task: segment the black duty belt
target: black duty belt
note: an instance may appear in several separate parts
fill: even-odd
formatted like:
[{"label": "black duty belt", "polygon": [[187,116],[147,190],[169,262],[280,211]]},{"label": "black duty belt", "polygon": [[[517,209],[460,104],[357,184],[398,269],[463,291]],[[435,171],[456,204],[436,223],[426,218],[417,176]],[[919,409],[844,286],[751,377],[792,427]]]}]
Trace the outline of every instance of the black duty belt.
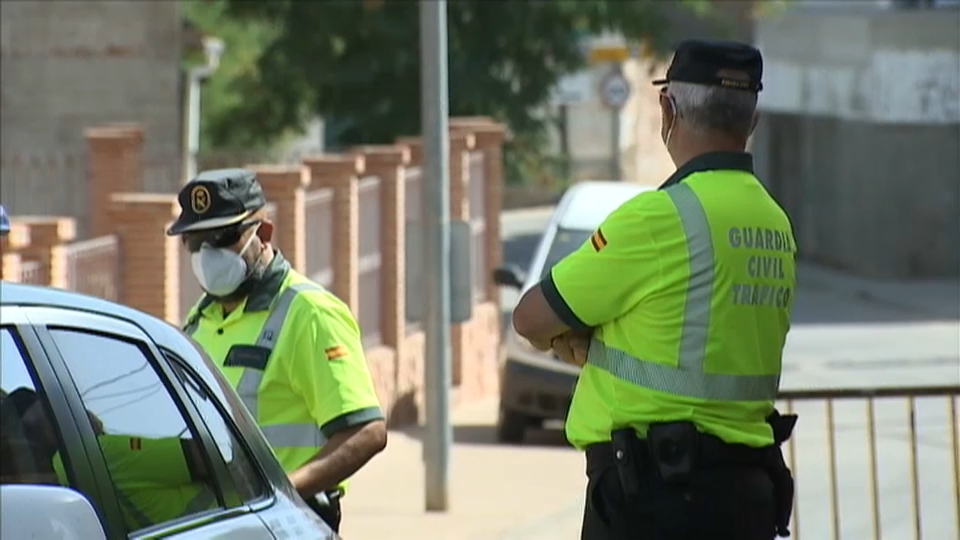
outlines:
[{"label": "black duty belt", "polygon": [[797,421],[797,415],[782,415],[776,410],[767,418],[774,435],[773,444],[760,448],[726,442],[716,436],[699,432],[692,422],[686,421],[650,424],[645,440],[638,438],[634,430],[627,428],[611,432],[611,441],[591,445],[586,448],[587,474],[592,479],[603,471],[616,468],[626,497],[634,497],[639,494],[641,478],[649,474],[654,474],[667,484],[678,485],[686,484],[698,470],[733,466],[752,467],[766,471],[774,486],[776,531],[779,537],[789,536],[788,526],[790,521],[794,495],[794,483],[792,474],[784,461],[780,445],[789,439]]},{"label": "black duty belt", "polygon": [[[772,446],[759,448],[740,444],[728,443],[717,437],[709,434],[700,433],[697,438],[699,467],[713,468],[725,466],[750,466],[763,467],[768,463]],[[592,472],[617,466],[616,451],[612,442],[603,442],[590,445],[585,449],[588,475]],[[653,467],[654,462],[650,448],[647,440],[634,437],[632,447],[633,453],[643,468]]]}]

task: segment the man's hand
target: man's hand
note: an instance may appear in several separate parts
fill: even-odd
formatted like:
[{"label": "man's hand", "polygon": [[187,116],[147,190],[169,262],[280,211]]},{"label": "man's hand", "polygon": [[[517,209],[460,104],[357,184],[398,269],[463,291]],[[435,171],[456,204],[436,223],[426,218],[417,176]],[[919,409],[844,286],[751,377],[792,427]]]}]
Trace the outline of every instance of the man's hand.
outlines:
[{"label": "man's hand", "polygon": [[551,347],[558,357],[565,362],[581,367],[586,364],[591,335],[591,333],[569,331],[554,338],[551,343]]}]

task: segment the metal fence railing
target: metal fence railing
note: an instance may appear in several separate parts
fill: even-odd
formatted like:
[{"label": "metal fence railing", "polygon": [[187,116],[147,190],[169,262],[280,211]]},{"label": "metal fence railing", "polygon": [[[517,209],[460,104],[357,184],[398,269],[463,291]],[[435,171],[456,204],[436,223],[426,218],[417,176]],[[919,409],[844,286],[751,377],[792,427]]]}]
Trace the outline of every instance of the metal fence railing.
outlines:
[{"label": "metal fence railing", "polygon": [[484,161],[485,157],[482,151],[472,152],[469,161],[469,180],[468,189],[469,211],[472,234],[472,242],[474,274],[473,287],[475,301],[481,302],[487,299],[487,284],[491,277],[487,275],[486,258],[487,251],[485,242],[486,234],[486,199]]},{"label": "metal fence railing", "polygon": [[114,235],[108,235],[100,237],[73,243],[66,246],[67,277],[69,289],[88,295],[98,297],[112,301],[120,301],[121,288],[120,270],[121,272],[120,246],[118,237]]},{"label": "metal fence railing", "polygon": [[308,192],[305,197],[305,225],[306,273],[309,278],[324,287],[328,288],[332,287],[333,275],[332,265],[333,257],[333,192],[329,189],[319,189]]},{"label": "metal fence railing", "polygon": [[381,343],[381,298],[382,294],[381,271],[382,260],[381,253],[381,179],[377,177],[366,177],[359,182],[358,189],[359,224],[358,237],[358,277],[359,307],[358,320],[363,334],[364,342],[369,345]]},{"label": "metal fence railing", "polygon": [[[422,275],[424,262],[421,253],[416,247],[419,243],[414,241],[416,236],[420,233],[420,227],[422,223],[422,196],[423,174],[420,166],[406,169],[405,180],[405,224],[408,235],[408,240],[404,255],[405,259],[405,285],[408,303],[422,299],[421,291],[415,291],[419,282],[417,277]],[[418,330],[422,321],[422,317],[411,316],[411,308],[407,306],[406,320],[408,332],[414,332]],[[412,311],[422,314],[422,309]]]},{"label": "metal fence railing", "polygon": [[791,529],[794,539],[837,540],[937,540],[960,537],[960,443],[957,411],[960,385],[953,386],[787,391],[778,396],[783,410],[800,414],[800,421],[792,439],[786,443],[786,456],[795,478],[797,492]]},{"label": "metal fence railing", "polygon": [[22,283],[36,285],[49,285],[43,271],[43,267],[41,261],[22,261],[20,265],[20,282]]}]

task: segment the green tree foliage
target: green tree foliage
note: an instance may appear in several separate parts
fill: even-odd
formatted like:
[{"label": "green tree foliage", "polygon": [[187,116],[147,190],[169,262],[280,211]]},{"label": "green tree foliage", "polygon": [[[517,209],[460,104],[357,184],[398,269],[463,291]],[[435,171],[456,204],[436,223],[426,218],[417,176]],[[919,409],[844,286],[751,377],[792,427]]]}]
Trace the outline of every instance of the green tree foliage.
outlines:
[{"label": "green tree foliage", "polygon": [[[303,127],[306,121],[319,114],[333,127],[335,144],[381,143],[420,132],[419,9],[413,0],[208,0],[189,4],[187,14],[197,26],[224,39],[228,45],[224,65],[205,94],[205,134],[215,147],[266,146]],[[708,0],[683,0],[682,4],[660,0],[448,0],[450,115],[490,115],[508,124],[515,136],[508,158],[509,174],[522,175],[521,168],[539,169],[549,117],[541,112],[559,78],[583,68],[585,60],[579,36],[618,31],[631,41],[642,42],[655,51],[664,51],[667,44],[667,17],[679,8],[703,11]]]}]

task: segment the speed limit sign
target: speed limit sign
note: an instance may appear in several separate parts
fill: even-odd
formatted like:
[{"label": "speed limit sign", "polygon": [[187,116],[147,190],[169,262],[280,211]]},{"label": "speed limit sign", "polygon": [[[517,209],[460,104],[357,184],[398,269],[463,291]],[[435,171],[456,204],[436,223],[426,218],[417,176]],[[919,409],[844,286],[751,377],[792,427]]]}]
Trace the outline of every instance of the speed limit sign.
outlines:
[{"label": "speed limit sign", "polygon": [[621,109],[626,103],[630,94],[630,86],[629,81],[618,71],[607,74],[602,80],[600,86],[600,95],[603,106],[613,109]]}]

